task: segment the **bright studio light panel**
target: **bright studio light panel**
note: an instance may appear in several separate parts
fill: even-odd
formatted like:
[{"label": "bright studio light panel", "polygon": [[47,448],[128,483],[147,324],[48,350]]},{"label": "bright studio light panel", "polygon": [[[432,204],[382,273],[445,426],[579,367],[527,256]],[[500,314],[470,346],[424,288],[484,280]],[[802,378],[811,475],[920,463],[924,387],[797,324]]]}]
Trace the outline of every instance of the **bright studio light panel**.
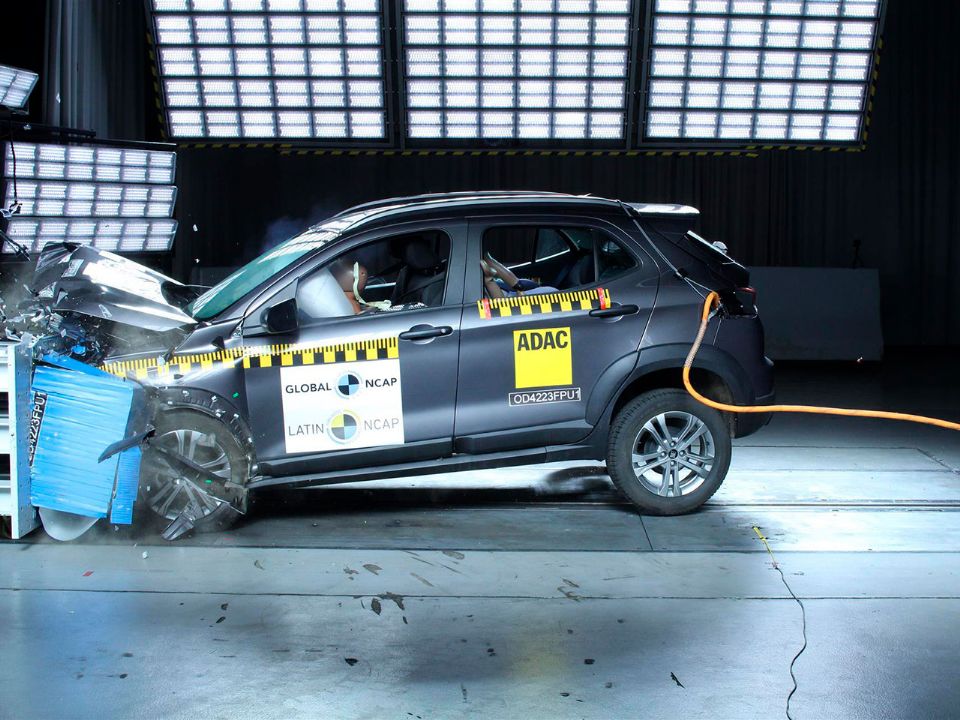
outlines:
[{"label": "bright studio light panel", "polygon": [[407,137],[417,140],[480,139],[622,141],[624,137],[632,7],[630,0],[404,0],[402,29]]},{"label": "bright studio light panel", "polygon": [[645,122],[643,141],[678,141],[707,144],[719,141],[743,144],[851,144],[860,142],[881,13],[880,0],[651,0]]},{"label": "bright studio light panel", "polygon": [[16,186],[16,197],[13,183],[7,183],[6,206],[10,206],[16,199],[20,204],[20,214],[34,216],[100,217],[155,217],[168,218],[172,216],[176,197],[176,187],[170,186],[131,185],[98,183],[69,183],[27,180],[19,180]]},{"label": "bright studio light panel", "polygon": [[70,241],[110,251],[128,252],[161,251],[169,250],[177,228],[177,221],[169,219],[102,219],[86,218],[82,219],[16,216],[10,220],[6,233],[14,240],[25,247],[28,252],[39,252],[46,243]]},{"label": "bright studio light panel", "polygon": [[28,98],[38,80],[38,75],[30,71],[4,65],[0,65],[0,105],[10,108],[21,109],[25,106]]},{"label": "bright studio light panel", "polygon": [[175,175],[176,154],[172,152],[122,148],[107,146],[74,146],[16,142],[5,144],[4,163],[4,177],[33,178],[49,180],[173,184]]},{"label": "bright studio light panel", "polygon": [[152,13],[168,128],[173,139],[303,139],[371,141],[385,139],[385,117],[381,0],[151,0]]},{"label": "bright studio light panel", "polygon": [[[14,211],[7,227],[7,234],[32,252],[37,252],[48,242],[72,241],[111,251],[170,251],[178,224],[172,219],[177,190],[174,184],[177,155],[173,152],[101,145],[68,145],[42,144],[16,141],[5,143],[3,149],[4,207]],[[11,253],[14,249],[7,243],[2,252]]]}]

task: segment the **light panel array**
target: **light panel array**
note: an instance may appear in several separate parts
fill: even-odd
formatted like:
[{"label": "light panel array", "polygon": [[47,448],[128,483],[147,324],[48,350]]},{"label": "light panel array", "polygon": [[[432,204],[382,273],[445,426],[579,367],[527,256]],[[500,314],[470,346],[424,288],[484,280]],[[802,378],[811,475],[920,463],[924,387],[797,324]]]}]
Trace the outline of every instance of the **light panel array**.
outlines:
[{"label": "light panel array", "polygon": [[38,80],[38,75],[30,71],[4,65],[0,65],[0,105],[10,108],[21,109],[25,106],[28,98]]},{"label": "light panel array", "polygon": [[859,141],[866,106],[871,60],[876,45],[881,0],[655,0],[651,20],[645,140],[742,141],[805,143],[847,143]]},{"label": "light panel array", "polygon": [[406,82],[407,136],[414,139],[621,140],[624,136],[631,7],[630,0],[404,0],[403,39]]},{"label": "light panel array", "polygon": [[40,216],[90,217],[149,217],[168,218],[172,216],[176,195],[176,186],[165,186],[83,183],[68,183],[37,181],[18,181],[16,188],[16,199],[14,184],[8,182],[6,195],[7,207],[19,200],[21,215]]},{"label": "light panel array", "polygon": [[[5,207],[13,212],[6,232],[32,252],[38,252],[45,243],[68,240],[112,251],[165,251],[171,248],[178,222],[171,219],[176,198],[175,175],[176,155],[172,152],[108,146],[74,146],[14,142],[4,144]],[[3,249],[6,254],[14,251],[8,243]]]},{"label": "light panel array", "polygon": [[153,19],[169,129],[173,138],[266,138],[364,140],[385,139],[385,111],[380,0],[152,0]]},{"label": "light panel array", "polygon": [[102,146],[71,146],[15,142],[6,144],[5,161],[5,177],[12,178],[15,170],[17,178],[34,178],[48,180],[170,184],[174,182],[176,156],[174,152],[153,151]]},{"label": "light panel array", "polygon": [[[177,227],[177,221],[169,219],[148,220],[144,219],[80,219],[33,217],[17,217],[10,220],[7,230],[8,235],[31,252],[39,252],[46,243],[70,241],[107,250],[124,252],[165,251],[170,249]],[[4,252],[12,252],[6,248]]]}]

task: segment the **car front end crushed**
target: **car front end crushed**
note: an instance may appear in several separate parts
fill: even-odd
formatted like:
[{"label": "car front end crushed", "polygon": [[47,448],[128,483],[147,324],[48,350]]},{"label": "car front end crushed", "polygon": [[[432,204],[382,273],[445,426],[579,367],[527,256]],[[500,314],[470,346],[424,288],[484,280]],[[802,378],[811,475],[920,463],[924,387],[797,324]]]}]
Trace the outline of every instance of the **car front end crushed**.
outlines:
[{"label": "car front end crushed", "polygon": [[[195,526],[246,510],[246,482],[255,471],[245,398],[239,337],[230,337],[237,322],[197,322],[185,310],[198,292],[131,260],[86,246],[49,243],[40,254],[26,298],[3,318],[6,338],[24,344],[47,385],[37,384],[32,396],[31,461],[38,459],[32,473],[44,478],[48,459],[43,446],[57,441],[61,453],[90,444],[89,438],[106,447],[101,456],[86,459],[99,465],[136,448],[135,459],[126,464],[142,500],[171,523],[164,534],[171,539]],[[217,473],[217,457],[200,458],[211,433],[161,435],[158,431],[173,412],[214,420],[237,447],[229,478]],[[95,518],[108,516],[110,497],[86,507],[78,498],[87,490],[81,482],[58,490],[62,497],[40,513],[46,526],[63,520],[62,512],[79,511]],[[105,396],[95,395],[87,386],[97,383],[101,390],[127,385],[135,390],[133,400],[116,399],[117,408],[100,407],[101,415],[83,416],[84,406],[109,404]],[[43,431],[44,414],[36,409],[43,404],[49,419],[64,416],[67,423],[54,440]],[[127,416],[126,424],[99,426],[110,410]],[[163,488],[158,478],[168,479]]]}]

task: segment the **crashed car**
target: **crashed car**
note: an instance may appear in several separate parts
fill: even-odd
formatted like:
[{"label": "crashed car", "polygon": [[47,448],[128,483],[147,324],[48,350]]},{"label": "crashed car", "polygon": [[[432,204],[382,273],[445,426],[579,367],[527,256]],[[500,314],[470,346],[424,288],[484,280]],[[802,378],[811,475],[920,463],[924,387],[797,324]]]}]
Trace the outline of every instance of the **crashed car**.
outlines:
[{"label": "crashed car", "polygon": [[138,502],[170,522],[169,537],[196,527],[224,527],[246,511],[249,493],[264,487],[323,484],[567,460],[602,460],[619,490],[643,512],[668,515],[693,511],[709,499],[723,482],[731,459],[731,439],[757,431],[768,415],[729,416],[695,402],[682,388],[681,368],[696,332],[705,295],[713,289],[723,300],[694,366],[693,383],[702,393],[725,402],[754,405],[773,401],[772,363],[763,355],[763,332],[747,271],[721,247],[694,233],[698,211],[684,206],[636,204],[598,198],[534,192],[446,193],[386,200],[353,207],[279,244],[203,293],[128,260],[87,246],[47,244],[38,260],[32,290],[52,327],[47,348],[144,386],[150,401],[149,430],[144,433]]}]

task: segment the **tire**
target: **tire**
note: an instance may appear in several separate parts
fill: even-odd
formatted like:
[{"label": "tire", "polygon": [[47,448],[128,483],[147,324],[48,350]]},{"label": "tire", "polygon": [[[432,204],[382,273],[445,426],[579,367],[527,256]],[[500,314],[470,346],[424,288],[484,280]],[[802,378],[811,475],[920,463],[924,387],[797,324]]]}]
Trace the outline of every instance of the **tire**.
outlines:
[{"label": "tire", "polygon": [[[195,529],[200,532],[223,530],[233,526],[246,510],[247,492],[243,486],[247,483],[249,462],[246,454],[234,435],[223,423],[201,412],[177,409],[161,413],[155,424],[156,430],[144,452],[141,468],[138,503],[164,525],[170,525],[194,497],[199,499],[198,506],[203,514],[195,522]],[[209,478],[203,481],[205,493],[189,492],[195,486],[184,477],[175,478],[170,465],[157,450],[150,448],[158,445],[179,452],[208,470],[214,476],[222,478],[221,483]],[[211,495],[223,502],[211,501],[205,494]]]},{"label": "tire", "polygon": [[608,440],[607,467],[612,480],[621,493],[643,513],[662,516],[688,513],[700,507],[719,489],[729,468],[732,448],[729,427],[720,413],[699,403],[683,390],[665,389],[643,393],[626,404],[614,418]]}]

